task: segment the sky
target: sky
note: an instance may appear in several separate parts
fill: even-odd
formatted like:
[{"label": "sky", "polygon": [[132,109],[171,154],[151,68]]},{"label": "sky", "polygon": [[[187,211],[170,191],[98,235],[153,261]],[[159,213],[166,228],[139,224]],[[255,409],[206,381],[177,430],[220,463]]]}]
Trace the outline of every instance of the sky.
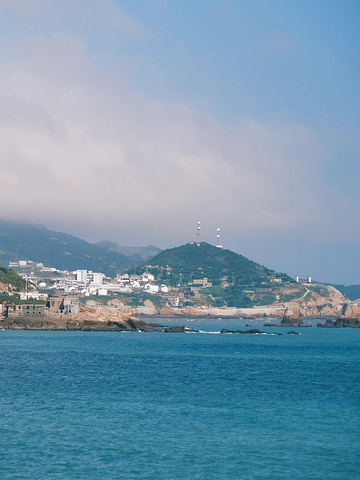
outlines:
[{"label": "sky", "polygon": [[360,61],[360,3],[356,0],[115,0],[0,0],[0,218],[39,224],[95,242],[107,239],[123,245],[155,245],[163,249],[178,246],[195,238],[196,224],[201,220],[202,240],[216,244],[216,229],[220,227],[223,246],[278,271],[331,283],[360,284]]}]

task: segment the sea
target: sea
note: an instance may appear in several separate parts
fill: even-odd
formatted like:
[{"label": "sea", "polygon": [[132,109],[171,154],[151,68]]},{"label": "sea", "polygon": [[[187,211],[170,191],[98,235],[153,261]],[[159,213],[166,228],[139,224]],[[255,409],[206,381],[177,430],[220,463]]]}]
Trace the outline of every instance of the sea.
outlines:
[{"label": "sea", "polygon": [[261,327],[265,320],[252,320],[251,325],[274,335],[219,334],[220,328],[239,329],[249,322],[241,319],[183,319],[157,319],[163,325],[184,324],[189,327],[200,329],[200,333],[0,331],[0,480],[102,479],[191,480],[311,480],[355,480],[360,478],[360,329],[326,329],[316,327],[295,329],[300,335],[288,335],[289,328]]}]

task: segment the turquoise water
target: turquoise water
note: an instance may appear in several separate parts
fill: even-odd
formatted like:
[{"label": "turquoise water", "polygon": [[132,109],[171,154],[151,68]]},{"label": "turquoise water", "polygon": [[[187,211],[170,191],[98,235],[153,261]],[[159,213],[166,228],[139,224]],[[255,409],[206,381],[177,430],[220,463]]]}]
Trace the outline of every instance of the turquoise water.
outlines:
[{"label": "turquoise water", "polygon": [[[290,479],[360,479],[360,330],[351,329],[327,329],[309,328],[298,330],[302,335],[264,336],[197,334],[0,331],[0,479],[10,479],[205,479]],[[189,324],[205,331],[218,331],[218,321]],[[234,327],[229,321],[223,320],[220,327]],[[270,329],[265,330],[286,333],[287,329]]]}]

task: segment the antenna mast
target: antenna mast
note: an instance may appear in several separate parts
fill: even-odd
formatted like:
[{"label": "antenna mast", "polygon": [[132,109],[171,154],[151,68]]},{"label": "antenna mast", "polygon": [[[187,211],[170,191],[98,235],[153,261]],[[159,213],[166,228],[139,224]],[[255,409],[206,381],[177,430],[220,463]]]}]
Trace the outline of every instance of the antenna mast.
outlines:
[{"label": "antenna mast", "polygon": [[196,242],[197,246],[200,246],[201,242],[201,231],[200,222],[199,220],[197,224],[196,235]]},{"label": "antenna mast", "polygon": [[217,242],[216,247],[219,248],[223,248],[221,244],[220,237],[220,228],[217,228],[217,232],[216,236],[217,238]]}]

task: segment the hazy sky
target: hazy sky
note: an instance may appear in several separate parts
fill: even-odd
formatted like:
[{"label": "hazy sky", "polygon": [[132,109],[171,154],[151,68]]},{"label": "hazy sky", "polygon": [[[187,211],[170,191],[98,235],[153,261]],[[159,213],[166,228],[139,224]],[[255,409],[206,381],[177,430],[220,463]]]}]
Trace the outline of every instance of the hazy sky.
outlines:
[{"label": "hazy sky", "polygon": [[194,238],[197,220],[202,222],[203,239],[215,244],[217,227],[221,227],[224,246],[278,271],[339,283],[360,283],[360,98],[359,91],[360,3],[356,0],[66,0],[0,0],[0,201],[2,218],[38,223],[93,241],[108,239],[124,245],[154,245],[164,248],[180,245]]}]

